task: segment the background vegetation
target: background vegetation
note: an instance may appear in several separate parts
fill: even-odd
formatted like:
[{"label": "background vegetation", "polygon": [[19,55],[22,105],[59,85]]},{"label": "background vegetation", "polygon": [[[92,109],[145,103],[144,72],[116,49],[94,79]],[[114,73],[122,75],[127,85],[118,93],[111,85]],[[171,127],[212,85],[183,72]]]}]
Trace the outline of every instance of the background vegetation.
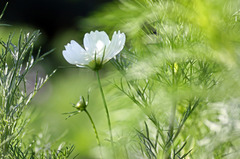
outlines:
[{"label": "background vegetation", "polygon": [[[238,158],[240,146],[239,134],[240,134],[239,83],[240,57],[239,51],[240,41],[239,31],[240,27],[240,2],[236,0],[200,0],[196,1],[182,0],[123,0],[106,4],[87,17],[78,21],[78,27],[56,33],[50,46],[55,49],[50,55],[36,65],[28,72],[26,79],[29,89],[34,88],[36,71],[41,78],[50,73],[57,68],[57,72],[51,77],[31,101],[30,106],[24,109],[23,118],[32,118],[21,133],[23,143],[29,143],[36,140],[36,146],[45,149],[57,149],[61,143],[74,144],[75,148],[70,158],[94,158],[99,156],[99,152],[96,146],[95,136],[86,114],[82,113],[66,120],[62,113],[73,111],[72,105],[77,103],[80,95],[86,96],[89,88],[91,88],[88,110],[91,114],[99,131],[105,158],[111,158],[109,149],[107,120],[94,73],[89,69],[70,68],[63,58],[61,53],[67,43],[72,39],[82,43],[84,33],[94,30],[104,30],[111,36],[114,30],[120,30],[126,34],[127,40],[125,47],[120,56],[105,65],[101,72],[106,97],[112,121],[117,158]],[[10,32],[15,32],[11,43],[18,45],[20,30],[33,32],[37,28],[14,25],[14,26],[0,26],[1,40],[6,43]],[[40,38],[36,45],[47,39]],[[55,65],[51,65],[52,60],[57,61]],[[29,113],[31,117],[26,117]]]}]

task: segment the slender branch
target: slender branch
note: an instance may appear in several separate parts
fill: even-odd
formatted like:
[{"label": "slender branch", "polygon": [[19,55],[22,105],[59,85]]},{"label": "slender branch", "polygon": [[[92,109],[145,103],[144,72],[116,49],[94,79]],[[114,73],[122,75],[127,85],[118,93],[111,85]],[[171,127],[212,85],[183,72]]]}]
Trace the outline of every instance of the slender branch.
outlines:
[{"label": "slender branch", "polygon": [[90,120],[92,124],[92,126],[94,130],[97,142],[98,145],[100,150],[100,158],[102,159],[103,157],[102,156],[101,145],[98,133],[95,125],[91,116],[87,110],[85,108],[84,112],[85,111]]}]

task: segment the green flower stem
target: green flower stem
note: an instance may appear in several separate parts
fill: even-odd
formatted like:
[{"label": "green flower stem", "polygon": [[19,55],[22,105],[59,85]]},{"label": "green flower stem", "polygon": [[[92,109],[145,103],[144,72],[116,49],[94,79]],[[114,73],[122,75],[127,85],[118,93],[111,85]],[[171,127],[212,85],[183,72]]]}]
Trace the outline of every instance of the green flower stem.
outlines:
[{"label": "green flower stem", "polygon": [[174,102],[172,108],[172,112],[170,121],[169,130],[169,140],[172,140],[173,138],[174,125],[176,113],[176,102]]},{"label": "green flower stem", "polygon": [[110,135],[110,139],[113,146],[113,140],[112,131],[110,117],[107,105],[104,94],[102,87],[102,86],[98,70],[97,69],[96,73],[99,86],[102,97],[102,98],[104,105],[107,116],[109,131]]},{"label": "green flower stem", "polygon": [[90,120],[92,124],[92,126],[94,130],[97,142],[98,145],[100,150],[100,158],[104,158],[102,156],[101,145],[98,133],[95,125],[91,116],[87,110],[85,108],[84,112],[85,111]]},{"label": "green flower stem", "polygon": [[172,111],[171,113],[169,125],[168,136],[165,146],[164,150],[165,149],[164,155],[163,153],[164,157],[163,158],[167,159],[171,158],[171,146],[173,145],[174,139],[174,124],[176,116],[176,110],[177,104],[175,100],[173,98],[174,102],[172,106]]},{"label": "green flower stem", "polygon": [[171,158],[171,145],[173,145],[174,139],[173,141],[174,133],[174,124],[176,116],[176,112],[177,104],[176,95],[177,87],[176,74],[174,68],[174,62],[172,65],[172,88],[173,86],[172,95],[173,96],[172,99],[173,103],[172,108],[172,112],[170,113],[172,113],[170,117],[170,120],[168,134],[168,139],[165,146],[166,146],[165,149],[166,154],[165,157],[166,159]]},{"label": "green flower stem", "polygon": [[173,98],[172,96],[173,105],[172,107],[172,111],[169,127],[169,141],[172,140],[173,136],[174,125],[176,113],[176,107],[177,103],[176,99],[177,83],[176,78],[175,80],[176,76],[175,67],[174,63],[172,63],[172,84],[173,88],[172,93]]}]

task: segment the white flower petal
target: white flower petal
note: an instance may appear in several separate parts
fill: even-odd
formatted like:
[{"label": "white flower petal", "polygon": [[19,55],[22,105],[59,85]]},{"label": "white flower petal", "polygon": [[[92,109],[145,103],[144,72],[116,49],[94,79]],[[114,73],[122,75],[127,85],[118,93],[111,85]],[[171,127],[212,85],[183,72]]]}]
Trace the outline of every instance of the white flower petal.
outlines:
[{"label": "white flower petal", "polygon": [[67,50],[63,50],[63,52],[62,53],[66,61],[71,64],[75,64],[74,60],[70,55],[70,54]]},{"label": "white flower petal", "polygon": [[85,49],[94,59],[96,53],[97,58],[101,58],[103,54],[104,48],[109,46],[110,41],[108,35],[103,31],[99,32],[99,31],[92,32],[91,30],[90,34],[88,33],[85,34],[83,42],[84,44]]},{"label": "white flower petal", "polygon": [[112,37],[112,40],[108,47],[106,49],[105,59],[108,61],[109,60],[115,56],[123,49],[125,42],[126,38],[124,33],[120,33],[120,32],[119,30],[117,34],[115,31]]},{"label": "white flower petal", "polygon": [[79,51],[81,53],[86,52],[76,41],[72,40],[71,39],[70,43],[72,47],[75,51]]},{"label": "white flower petal", "polygon": [[86,52],[78,43],[73,40],[70,40],[72,41],[65,46],[65,50],[63,50],[63,55],[66,60],[71,64],[87,64],[88,62],[89,61],[85,60],[85,56]]}]

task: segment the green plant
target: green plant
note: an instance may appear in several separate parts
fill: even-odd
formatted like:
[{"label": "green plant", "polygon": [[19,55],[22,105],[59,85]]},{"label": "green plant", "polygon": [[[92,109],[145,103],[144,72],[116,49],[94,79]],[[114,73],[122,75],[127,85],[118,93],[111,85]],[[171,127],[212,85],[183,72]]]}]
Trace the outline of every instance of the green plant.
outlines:
[{"label": "green plant", "polygon": [[70,155],[74,148],[73,146],[70,147],[66,146],[64,147],[62,143],[56,151],[52,146],[47,149],[44,148],[39,150],[36,149],[37,146],[36,139],[31,140],[32,144],[22,140],[23,134],[27,132],[26,126],[30,120],[31,115],[26,115],[26,109],[30,104],[33,98],[39,90],[55,72],[45,77],[39,77],[37,73],[35,80],[34,88],[32,89],[27,88],[28,81],[27,76],[30,70],[32,70],[36,64],[43,60],[45,56],[52,52],[52,50],[48,52],[41,55],[41,49],[39,49],[37,54],[34,58],[34,45],[36,41],[40,34],[39,30],[32,33],[20,33],[17,44],[13,42],[14,35],[15,34],[11,33],[7,41],[0,40],[1,49],[0,58],[0,96],[1,94],[0,103],[0,121],[1,119],[0,128],[0,158],[5,158],[66,158]]}]

